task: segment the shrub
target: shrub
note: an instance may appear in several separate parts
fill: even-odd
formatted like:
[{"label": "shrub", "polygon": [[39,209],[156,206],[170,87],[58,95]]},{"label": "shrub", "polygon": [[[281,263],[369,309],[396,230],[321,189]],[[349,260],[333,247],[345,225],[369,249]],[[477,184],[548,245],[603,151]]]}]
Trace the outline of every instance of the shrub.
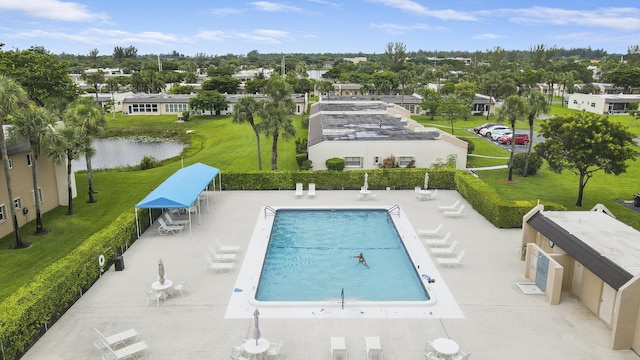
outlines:
[{"label": "shrub", "polygon": [[296,154],[307,154],[307,146],[308,142],[307,138],[297,138],[295,142],[296,146]]},{"label": "shrub", "polygon": [[379,166],[381,168],[394,168],[398,167],[395,156],[393,155],[388,156],[390,157],[385,158]]},{"label": "shrub", "polygon": [[344,171],[345,163],[344,159],[340,158],[331,158],[326,160],[326,166],[328,170],[340,171]]},{"label": "shrub", "polygon": [[[543,160],[537,153],[533,152],[530,154],[528,167],[526,175],[536,175],[543,164]],[[513,158],[513,169],[516,173],[520,175],[524,175],[524,170],[527,154],[525,153],[516,153]]]},{"label": "shrub", "polygon": [[312,170],[312,161],[308,159],[304,160],[300,166],[299,165],[300,170]]},{"label": "shrub", "polygon": [[186,110],[182,112],[182,120],[185,121],[189,121],[190,113],[190,112]]},{"label": "shrub", "polygon": [[308,159],[308,154],[304,153],[298,153],[296,156],[296,161],[298,165],[299,169],[301,167],[304,161]]},{"label": "shrub", "polygon": [[467,154],[472,154],[475,149],[475,145],[474,142],[467,138],[460,138],[460,140],[462,140],[468,143]]},{"label": "shrub", "polygon": [[302,128],[308,129],[309,127],[309,118],[305,116],[301,119],[301,124]]},{"label": "shrub", "polygon": [[153,157],[148,155],[143,157],[140,164],[140,169],[143,170],[154,168],[158,166],[159,162]]}]

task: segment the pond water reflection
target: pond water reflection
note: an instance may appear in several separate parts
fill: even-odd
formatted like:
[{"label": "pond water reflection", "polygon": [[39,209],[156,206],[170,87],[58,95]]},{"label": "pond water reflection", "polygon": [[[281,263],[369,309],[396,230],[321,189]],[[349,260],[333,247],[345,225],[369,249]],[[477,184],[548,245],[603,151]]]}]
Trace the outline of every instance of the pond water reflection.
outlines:
[{"label": "pond water reflection", "polygon": [[[129,138],[106,138],[104,139],[93,139],[93,146],[96,150],[96,154],[92,158],[92,169],[108,169],[127,166],[134,166],[139,165],[144,156],[151,156],[158,160],[162,160],[177,156],[182,152],[186,145],[178,142],[145,139],[143,142],[139,139]],[[72,162],[73,171],[77,171],[86,170],[86,163],[83,155],[81,158]]]}]

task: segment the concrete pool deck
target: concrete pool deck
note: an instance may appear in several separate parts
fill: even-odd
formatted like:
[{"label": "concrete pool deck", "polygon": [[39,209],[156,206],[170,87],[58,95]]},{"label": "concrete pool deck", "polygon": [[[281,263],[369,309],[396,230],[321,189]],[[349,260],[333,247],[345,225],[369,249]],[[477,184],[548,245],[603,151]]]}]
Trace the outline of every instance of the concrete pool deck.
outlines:
[{"label": "concrete pool deck", "polygon": [[[460,345],[461,350],[472,353],[471,359],[511,360],[566,359],[639,359],[632,350],[609,350],[609,328],[568,293],[563,293],[560,305],[551,306],[539,295],[525,295],[515,284],[523,279],[523,263],[520,259],[520,229],[498,229],[468,206],[462,219],[444,218],[437,205],[450,205],[456,200],[467,203],[456,191],[439,191],[436,201],[416,201],[414,190],[392,191],[373,191],[377,195],[370,205],[399,205],[415,229],[432,229],[442,222],[444,231],[450,231],[466,254],[463,267],[438,269],[464,314],[465,319],[383,318],[317,319],[264,318],[260,320],[261,335],[273,342],[283,340],[281,358],[290,360],[307,359],[330,359],[330,336],[344,336],[350,360],[366,359],[364,336],[379,336],[386,360],[422,359],[426,340],[448,336]],[[130,328],[138,329],[141,339],[149,343],[149,359],[228,359],[237,337],[252,337],[252,319],[225,319],[225,313],[257,219],[263,206],[297,206],[366,205],[356,199],[357,191],[331,191],[317,190],[315,199],[295,199],[293,190],[285,191],[226,191],[216,194],[208,213],[203,211],[201,225],[195,217],[192,237],[187,229],[180,235],[159,236],[156,225],[150,229],[124,253],[125,270],[116,272],[112,267],[58,321],[25,355],[22,359],[99,359],[100,355],[93,345],[96,336],[93,327],[108,335]],[[188,279],[189,294],[185,297],[174,296],[160,303],[147,305],[145,293],[157,276],[157,261],[163,259],[167,278],[176,281]],[[240,245],[242,249],[233,272],[215,273],[204,268],[204,257],[215,236],[220,243]]]}]

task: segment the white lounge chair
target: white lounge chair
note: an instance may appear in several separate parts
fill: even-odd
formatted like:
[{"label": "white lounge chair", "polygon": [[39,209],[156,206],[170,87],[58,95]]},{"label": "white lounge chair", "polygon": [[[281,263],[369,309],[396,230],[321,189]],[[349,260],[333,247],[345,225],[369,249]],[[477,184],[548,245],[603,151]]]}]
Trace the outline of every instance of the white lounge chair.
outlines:
[{"label": "white lounge chair", "polygon": [[158,230],[161,235],[166,235],[170,232],[175,235],[180,234],[184,227],[184,225],[170,225],[166,224],[164,220],[160,217],[158,218],[159,226]]},{"label": "white lounge chair", "polygon": [[431,253],[438,255],[449,255],[453,254],[458,244],[457,240],[455,240],[447,247],[435,247],[431,249]]},{"label": "white lounge chair", "polygon": [[217,262],[213,260],[209,254],[205,254],[205,268],[208,269],[213,270],[217,272],[228,272],[232,270],[233,268],[233,262]]},{"label": "white lounge chair", "polygon": [[434,229],[422,229],[418,230],[418,235],[426,237],[435,237],[440,231],[443,227],[443,224],[441,223]]},{"label": "white lounge chair", "polygon": [[425,244],[431,247],[440,246],[447,246],[449,240],[451,236],[451,232],[447,232],[444,237],[440,238],[432,238],[424,239]]},{"label": "white lounge chair", "polygon": [[436,198],[438,189],[432,189],[434,190],[429,190],[428,196],[428,200],[432,200]]},{"label": "white lounge chair", "polygon": [[438,206],[438,209],[442,211],[448,211],[455,210],[458,205],[460,204],[460,200],[456,200],[452,205],[444,205]]},{"label": "white lounge chair", "polygon": [[436,259],[439,264],[446,267],[454,267],[462,264],[462,261],[465,255],[465,251],[461,250],[456,257],[437,257]]},{"label": "white lounge chair", "polygon": [[240,246],[236,245],[222,245],[218,242],[217,238],[214,237],[213,241],[217,253],[236,253],[240,251]]},{"label": "white lounge chair", "polygon": [[294,196],[298,198],[302,198],[303,196],[303,183],[296,183],[296,189],[294,195]]},{"label": "white lounge chair", "polygon": [[463,203],[457,210],[453,211],[444,211],[443,214],[448,217],[456,218],[464,216],[463,215],[463,211],[465,207],[465,206]]},{"label": "white lounge chair", "polygon": [[183,226],[189,223],[189,220],[174,220],[168,212],[165,212],[164,215],[166,220],[166,224],[169,225],[176,225],[180,226],[181,225]]},{"label": "white lounge chair", "polygon": [[108,353],[101,357],[106,360],[137,359],[145,359],[148,351],[148,346],[145,341],[141,341],[117,350],[109,349]]},{"label": "white lounge chair", "polygon": [[315,196],[315,183],[309,183],[308,187],[308,191],[307,196],[310,198],[314,198]]},{"label": "white lounge chair", "polygon": [[108,336],[103,335],[97,328],[93,328],[98,335],[101,340],[110,348],[114,348],[120,345],[125,346],[127,341],[136,341],[139,335],[136,329],[132,328],[112,335]]},{"label": "white lounge chair", "polygon": [[347,360],[347,355],[345,339],[344,337],[332,337],[330,338],[331,342],[331,346],[332,358],[334,360]]},{"label": "white lounge chair", "polygon": [[375,336],[376,337],[369,337],[365,336],[366,354],[368,360],[383,360],[383,355],[379,337]]}]

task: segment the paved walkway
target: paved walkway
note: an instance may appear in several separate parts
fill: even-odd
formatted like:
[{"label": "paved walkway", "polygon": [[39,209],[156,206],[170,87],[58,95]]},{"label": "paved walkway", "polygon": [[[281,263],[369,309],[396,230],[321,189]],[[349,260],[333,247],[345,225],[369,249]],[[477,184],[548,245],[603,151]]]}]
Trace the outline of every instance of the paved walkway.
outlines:
[{"label": "paved walkway", "polygon": [[[468,205],[463,219],[447,219],[437,209],[437,205],[449,205],[458,199],[466,203],[456,191],[439,191],[437,200],[420,202],[415,199],[414,190],[402,191],[376,191],[375,205],[399,205],[416,229],[428,229],[442,223],[467,253],[464,267],[439,270],[464,313],[465,319],[260,319],[262,335],[272,341],[284,340],[281,358],[289,360],[330,359],[330,336],[345,336],[350,360],[365,360],[364,336],[379,336],[386,360],[422,360],[426,339],[449,337],[459,343],[461,349],[472,353],[471,359],[511,360],[566,359],[639,359],[636,354],[628,350],[609,350],[609,329],[569,293],[563,294],[561,305],[551,306],[539,295],[524,295],[514,283],[523,280],[523,264],[520,260],[520,229],[496,229]],[[266,205],[363,205],[356,198],[357,191],[317,191],[315,199],[295,199],[292,191],[226,191],[218,194],[208,213],[203,213],[202,224],[194,224],[192,236],[186,231],[176,236],[160,236],[155,227],[147,231],[124,255],[125,270],[116,272],[112,267],[29,351],[22,359],[99,359],[99,353],[94,347],[94,327],[108,334],[135,327],[150,347],[149,359],[228,359],[236,337],[251,337],[251,319],[224,319],[227,304],[261,208]],[[243,249],[236,269],[227,274],[216,274],[204,269],[203,256],[215,235],[223,243],[240,245]],[[154,304],[147,306],[145,293],[157,276],[157,261],[163,259],[167,278],[176,281],[189,278],[190,292],[186,297],[172,297],[158,307]]]}]

